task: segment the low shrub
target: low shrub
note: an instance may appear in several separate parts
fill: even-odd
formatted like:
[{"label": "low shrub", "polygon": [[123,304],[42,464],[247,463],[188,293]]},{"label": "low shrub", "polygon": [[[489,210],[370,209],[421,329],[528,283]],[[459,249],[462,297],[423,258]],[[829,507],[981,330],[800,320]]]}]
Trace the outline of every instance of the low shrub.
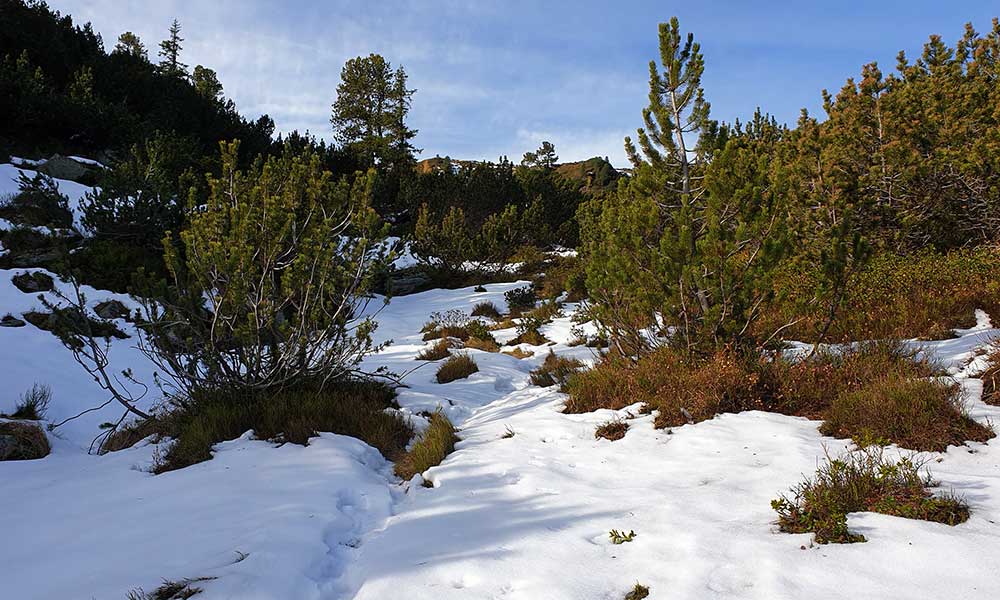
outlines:
[{"label": "low shrub", "polygon": [[439,368],[436,374],[436,378],[437,382],[442,384],[451,382],[460,379],[466,378],[479,370],[475,360],[467,354],[456,354],[444,362]]},{"label": "low shrub", "polygon": [[530,286],[522,286],[524,287],[514,288],[505,292],[504,296],[509,308],[509,312],[513,314],[517,314],[534,308],[537,300],[534,289]]},{"label": "low shrub", "polygon": [[402,480],[410,480],[415,474],[423,473],[428,469],[439,464],[454,450],[455,444],[458,440],[454,426],[442,413],[437,412],[431,416],[429,426],[422,436],[397,462],[395,466],[395,472]]},{"label": "low shrub", "polygon": [[69,207],[68,198],[59,192],[58,186],[52,178],[42,173],[37,173],[29,179],[24,172],[19,172],[19,193],[5,200],[0,206],[0,217],[13,223],[30,226],[47,226],[55,228],[70,228],[73,224],[73,217]]},{"label": "low shrub", "polygon": [[451,356],[449,341],[441,339],[422,351],[415,356],[416,360],[429,361],[437,361]]},{"label": "low shrub", "polygon": [[19,421],[0,421],[0,461],[15,460],[31,460],[44,458],[50,451],[50,446],[46,435],[40,426],[35,423]]},{"label": "low shrub", "polygon": [[891,373],[853,390],[842,393],[836,397],[826,415],[826,420],[820,428],[821,433],[838,437],[849,437],[857,441],[875,440],[917,450],[930,451],[943,451],[950,445],[959,445],[968,440],[984,442],[995,436],[991,429],[973,420],[966,415],[961,404],[961,389],[957,384],[934,379],[908,379],[896,373]]},{"label": "low shrub", "polygon": [[[864,269],[853,278],[842,306],[828,333],[827,340],[837,342],[865,339],[909,338],[938,339],[952,337],[951,329],[972,327],[975,323],[974,311],[979,308],[996,317],[1000,317],[1000,247],[981,246],[973,249],[957,250],[944,254],[929,250],[905,255],[882,253],[875,256]],[[818,274],[803,273],[797,265],[790,265],[787,270],[775,277],[777,301],[759,323],[760,332],[772,332],[778,327],[798,319],[797,324],[784,332],[785,338],[813,341],[825,320],[822,308],[809,302],[816,288]]]},{"label": "low shrub", "polygon": [[501,314],[499,310],[493,302],[485,301],[487,302],[480,302],[474,306],[471,312],[471,316],[476,317],[485,317],[497,320],[501,319]]},{"label": "low shrub", "polygon": [[563,299],[567,302],[578,302],[586,297],[585,272],[582,262],[576,256],[568,256],[564,257],[554,257],[544,273],[535,281],[534,286],[537,290],[540,297],[553,300],[559,298],[564,292],[568,295]]},{"label": "low shrub", "polygon": [[21,395],[20,399],[15,408],[15,410],[9,417],[13,419],[34,420],[38,421],[44,419],[51,399],[51,388],[47,385],[35,383],[32,387]]},{"label": "low shrub", "polygon": [[921,465],[909,458],[893,461],[886,457],[880,446],[870,446],[862,450],[850,453],[838,459],[828,458],[817,470],[815,477],[792,488],[792,497],[782,496],[772,501],[772,507],[778,514],[778,524],[781,531],[792,533],[814,532],[818,544],[864,542],[864,536],[849,532],[846,519],[848,513],[866,511],[955,525],[968,519],[969,509],[965,502],[953,495],[939,496],[932,495],[928,488],[935,486],[929,475],[920,476]]},{"label": "low shrub", "polygon": [[580,361],[576,359],[562,357],[557,355],[550,349],[549,353],[541,365],[536,369],[530,372],[530,380],[532,384],[542,387],[549,387],[555,385],[564,386],[571,376],[584,368],[584,364]]},{"label": "low shrub", "polygon": [[553,300],[549,300],[542,303],[537,307],[525,313],[525,317],[539,320],[544,323],[550,322],[555,318],[561,316],[561,304]]},{"label": "low shrub", "polygon": [[522,275],[531,275],[537,273],[545,267],[547,261],[547,257],[538,247],[531,245],[521,245],[507,261],[510,264],[518,264],[518,273]]},{"label": "low shrub", "polygon": [[765,377],[770,380],[772,396],[767,402],[768,410],[785,414],[815,418],[823,418],[835,399],[842,394],[854,391],[888,374],[893,374],[907,378],[924,378],[943,374],[938,366],[919,355],[918,351],[907,348],[898,341],[861,342],[847,349],[821,351],[803,359],[792,361],[779,358],[765,365]]},{"label": "low shrub", "polygon": [[637,583],[629,592],[625,595],[624,600],[642,600],[648,597],[650,592],[648,587]]},{"label": "low shrub", "polygon": [[[394,392],[386,386],[377,382],[351,380],[334,382],[320,389],[306,387],[286,390],[267,396],[250,396],[205,392],[190,402],[191,408],[166,413],[153,422],[135,425],[136,433],[120,435],[137,441],[153,433],[175,439],[153,470],[157,473],[170,471],[211,459],[211,447],[218,442],[234,439],[252,428],[257,438],[304,445],[320,432],[329,432],[359,438],[377,449],[390,461],[401,455],[412,436],[412,427],[398,413],[386,410],[394,405]],[[123,445],[120,441],[111,445],[117,447]]]},{"label": "low shrub", "polygon": [[603,438],[612,441],[620,440],[624,437],[630,427],[626,421],[619,419],[613,419],[598,426],[595,431],[595,439]]},{"label": "low shrub", "polygon": [[518,335],[507,344],[514,345],[525,344],[539,346],[551,343],[541,332],[540,329],[545,323],[534,317],[524,317],[517,325]]}]

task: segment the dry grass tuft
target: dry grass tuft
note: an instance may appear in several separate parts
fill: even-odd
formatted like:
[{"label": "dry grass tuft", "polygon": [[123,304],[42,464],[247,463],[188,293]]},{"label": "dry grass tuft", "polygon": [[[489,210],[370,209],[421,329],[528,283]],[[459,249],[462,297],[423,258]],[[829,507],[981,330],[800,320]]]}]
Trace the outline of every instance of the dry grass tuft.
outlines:
[{"label": "dry grass tuft", "polygon": [[450,347],[450,342],[446,339],[440,339],[428,348],[426,348],[416,355],[415,359],[425,361],[437,361],[451,356]]},{"label": "dry grass tuft", "polygon": [[624,600],[642,600],[648,597],[650,592],[648,587],[637,583],[629,592],[625,595]]},{"label": "dry grass tuft", "polygon": [[37,424],[17,421],[0,421],[0,436],[10,439],[0,449],[0,461],[13,460],[33,460],[43,458],[49,454],[51,450],[46,434]]},{"label": "dry grass tuft", "polygon": [[495,353],[500,351],[500,346],[491,335],[489,338],[471,337],[464,343],[464,347],[472,349],[476,349],[487,352]]},{"label": "dry grass tuft", "polygon": [[602,438],[612,441],[623,439],[629,428],[629,424],[625,421],[620,419],[613,419],[598,426],[595,431],[595,439]]},{"label": "dry grass tuft", "polygon": [[43,420],[46,414],[51,398],[51,388],[43,384],[34,383],[31,388],[21,395],[20,400],[17,404],[13,413],[9,415],[9,418],[27,420]]},{"label": "dry grass tuft", "polygon": [[507,355],[512,356],[520,360],[532,357],[534,354],[534,352],[520,349],[516,347],[512,350],[506,351],[501,352]]},{"label": "dry grass tuft", "polygon": [[489,301],[477,303],[471,312],[471,316],[476,317],[486,317],[491,319],[498,320],[501,318],[501,313],[494,303]]},{"label": "dry grass tuft", "polygon": [[439,368],[436,375],[437,382],[442,384],[465,378],[478,371],[478,366],[473,358],[467,354],[456,354],[444,362]]},{"label": "dry grass tuft", "polygon": [[412,448],[403,455],[395,466],[395,473],[404,480],[410,480],[415,474],[423,473],[428,469],[441,463],[454,449],[455,444],[458,440],[454,426],[442,413],[438,412],[430,417],[430,425],[421,438],[413,444]]}]

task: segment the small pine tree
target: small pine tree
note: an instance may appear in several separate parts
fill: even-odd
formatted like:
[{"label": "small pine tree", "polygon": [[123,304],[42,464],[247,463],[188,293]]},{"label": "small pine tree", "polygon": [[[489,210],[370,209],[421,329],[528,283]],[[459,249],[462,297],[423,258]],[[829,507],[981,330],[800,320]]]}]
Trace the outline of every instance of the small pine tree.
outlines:
[{"label": "small pine tree", "polygon": [[181,28],[178,21],[174,19],[169,30],[169,37],[160,43],[160,50],[159,54],[162,59],[160,63],[160,69],[162,73],[172,77],[183,78],[187,76],[187,65],[180,62],[179,57],[184,39],[180,37]]}]

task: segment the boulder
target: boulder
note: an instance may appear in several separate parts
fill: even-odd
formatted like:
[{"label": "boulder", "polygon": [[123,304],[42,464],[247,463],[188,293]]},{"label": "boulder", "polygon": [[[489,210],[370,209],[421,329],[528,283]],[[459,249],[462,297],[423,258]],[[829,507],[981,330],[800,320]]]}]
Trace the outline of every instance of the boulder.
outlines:
[{"label": "boulder", "polygon": [[0,461],[15,460],[29,460],[43,458],[49,454],[50,448],[46,434],[37,423],[28,421],[0,421]]},{"label": "boulder", "polygon": [[394,296],[403,296],[428,289],[432,282],[430,278],[422,272],[416,271],[401,271],[390,274],[386,286],[388,291]]},{"label": "boulder", "polygon": [[58,179],[77,181],[93,176],[99,169],[96,165],[92,165],[79,162],[68,157],[57,154],[54,155],[37,168],[37,171]]},{"label": "boulder", "polygon": [[52,291],[54,288],[54,281],[52,277],[42,272],[25,272],[12,276],[12,283],[21,291],[25,293],[35,293]]},{"label": "boulder", "polygon": [[130,316],[130,312],[126,306],[121,302],[117,300],[108,300],[97,304],[94,308],[94,312],[103,319],[115,319],[119,318],[126,319]]}]

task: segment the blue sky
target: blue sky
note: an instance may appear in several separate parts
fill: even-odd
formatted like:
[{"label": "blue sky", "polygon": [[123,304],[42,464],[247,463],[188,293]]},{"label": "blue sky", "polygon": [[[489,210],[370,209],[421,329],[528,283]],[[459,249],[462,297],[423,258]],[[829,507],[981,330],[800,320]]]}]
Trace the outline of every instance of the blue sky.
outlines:
[{"label": "blue sky", "polygon": [[657,55],[656,24],[677,14],[685,31],[694,31],[706,57],[705,91],[715,118],[730,121],[750,115],[758,104],[782,121],[794,123],[802,106],[820,114],[820,89],[836,90],[865,63],[876,59],[886,72],[892,69],[899,49],[915,57],[930,33],[939,33],[950,43],[961,36],[963,23],[971,21],[983,32],[1000,8],[987,2],[849,1],[816,3],[767,1],[759,2],[580,1],[430,2],[383,0],[272,1],[256,0],[50,0],[50,5],[81,22],[91,20],[109,48],[125,29],[137,33],[153,53],[173,17],[180,19],[185,39],[183,61],[215,68],[226,90],[246,116],[270,113],[281,131],[306,130],[330,138],[329,111],[344,60],[374,51],[405,67],[416,92],[410,122],[419,132],[416,142],[426,156],[496,159],[501,153],[516,159],[545,139],[553,141],[562,160],[577,160],[596,155],[608,156],[617,166],[626,166],[621,140],[641,123],[641,109],[646,103],[647,63]]}]

